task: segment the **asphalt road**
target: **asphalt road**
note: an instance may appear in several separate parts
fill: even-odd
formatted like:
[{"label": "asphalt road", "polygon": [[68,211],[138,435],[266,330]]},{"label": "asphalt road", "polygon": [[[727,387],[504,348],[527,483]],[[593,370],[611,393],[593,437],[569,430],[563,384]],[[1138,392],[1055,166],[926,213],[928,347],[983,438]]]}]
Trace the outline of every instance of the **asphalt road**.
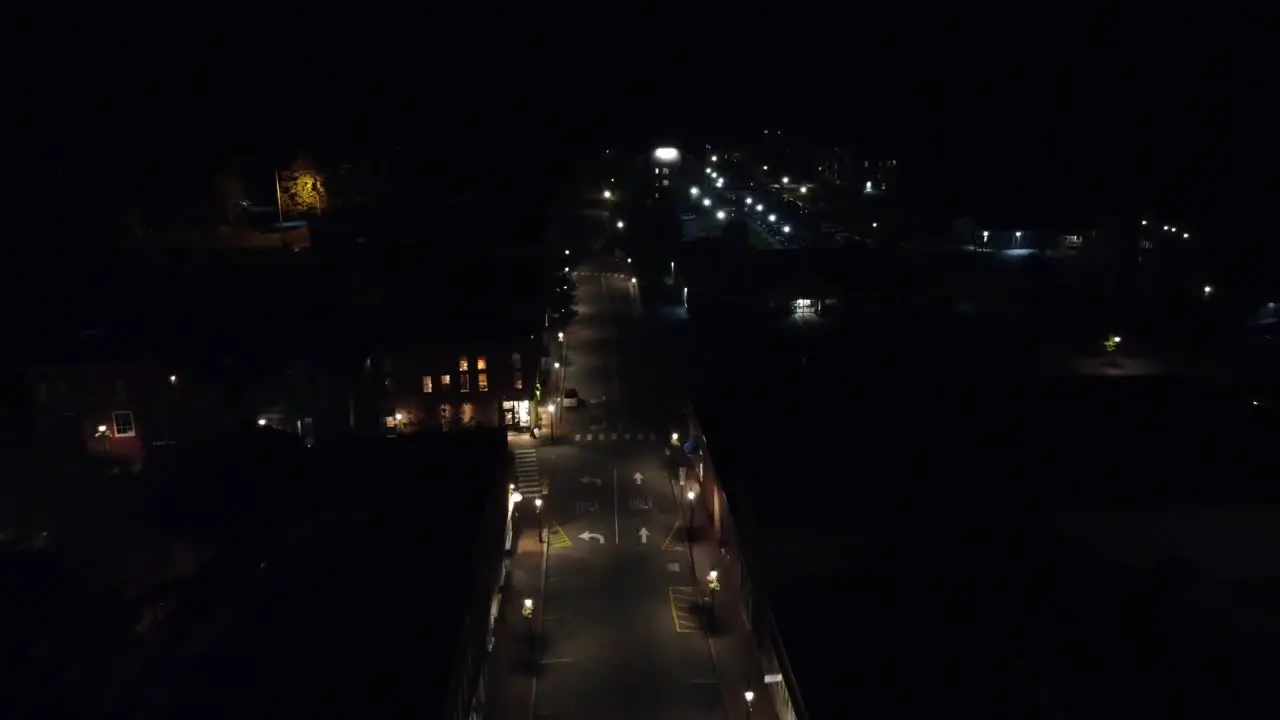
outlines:
[{"label": "asphalt road", "polygon": [[692,605],[694,580],[681,539],[680,513],[663,449],[671,426],[655,424],[652,415],[674,391],[655,392],[667,380],[654,323],[645,320],[628,278],[612,263],[596,263],[580,269],[578,316],[565,331],[570,358],[565,381],[589,401],[586,407],[566,410],[565,431],[557,443],[539,448],[539,461],[551,484],[542,514],[550,545],[538,632],[541,662],[535,694],[535,717],[556,719],[643,718],[723,719],[722,696],[707,641]]}]

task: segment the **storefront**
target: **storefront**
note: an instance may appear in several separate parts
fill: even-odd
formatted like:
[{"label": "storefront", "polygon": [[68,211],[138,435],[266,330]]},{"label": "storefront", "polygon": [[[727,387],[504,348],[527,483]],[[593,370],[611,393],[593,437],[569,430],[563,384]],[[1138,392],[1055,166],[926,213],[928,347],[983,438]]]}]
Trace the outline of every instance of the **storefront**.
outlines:
[{"label": "storefront", "polygon": [[504,400],[502,404],[503,424],[509,431],[529,431],[532,426],[531,401],[526,399],[520,400]]}]

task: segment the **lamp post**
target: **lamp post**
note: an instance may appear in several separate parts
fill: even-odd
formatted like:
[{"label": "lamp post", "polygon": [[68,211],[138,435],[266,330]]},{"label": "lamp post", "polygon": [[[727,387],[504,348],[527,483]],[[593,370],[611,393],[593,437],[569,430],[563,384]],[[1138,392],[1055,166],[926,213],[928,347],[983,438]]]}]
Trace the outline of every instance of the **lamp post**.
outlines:
[{"label": "lamp post", "polygon": [[543,506],[543,499],[540,497],[536,497],[534,501],[537,520],[537,527],[539,542],[543,542],[543,527],[541,517],[541,510]]},{"label": "lamp post", "polygon": [[709,592],[710,603],[709,614],[710,618],[714,623],[716,615],[716,594],[720,588],[720,584],[718,580],[718,570],[712,568],[706,576]]},{"label": "lamp post", "polygon": [[696,494],[694,490],[690,490],[685,494],[688,501],[688,518],[686,522],[686,537],[687,543],[693,543],[694,525],[694,505]]},{"label": "lamp post", "polygon": [[521,613],[526,620],[529,637],[532,638],[534,634],[533,627],[534,603],[533,599],[529,598],[524,598]]},{"label": "lamp post", "polygon": [[746,702],[747,712],[747,717],[751,717],[753,703],[755,694],[752,690],[748,690],[744,692],[744,698]]}]

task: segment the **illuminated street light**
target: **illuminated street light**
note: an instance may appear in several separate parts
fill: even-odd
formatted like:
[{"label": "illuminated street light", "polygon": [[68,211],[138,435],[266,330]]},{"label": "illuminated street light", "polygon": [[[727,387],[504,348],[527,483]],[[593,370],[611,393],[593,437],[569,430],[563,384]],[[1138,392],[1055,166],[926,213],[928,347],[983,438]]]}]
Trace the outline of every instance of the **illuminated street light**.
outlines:
[{"label": "illuminated street light", "polygon": [[713,179],[716,179],[720,177],[718,172],[712,172],[711,175]]},{"label": "illuminated street light", "polygon": [[1149,223],[1145,220],[1142,220],[1141,223],[1142,225],[1146,225]]},{"label": "illuminated street light", "polygon": [[558,339],[560,342],[564,342],[564,332],[558,332]]},{"label": "illuminated street light", "polygon": [[558,369],[560,368],[560,364],[558,361],[553,363],[555,364],[553,365],[554,369]]},{"label": "illuminated street light", "polygon": [[710,161],[714,163],[718,161],[718,156],[716,155],[712,155],[710,159]]},{"label": "illuminated street light", "polygon": [[522,502],[524,496],[518,491],[512,491],[510,494],[510,501],[514,504]]},{"label": "illuminated street light", "polygon": [[1103,344],[1107,353],[1113,353],[1118,347],[1122,340],[1121,336],[1115,335],[1106,338]]},{"label": "illuminated street light", "polygon": [[758,212],[762,212],[763,210],[763,205],[761,204],[757,204],[754,209]]},{"label": "illuminated street light", "polygon": [[776,214],[770,214],[768,217],[769,222],[776,222],[777,218]]},{"label": "illuminated street light", "polygon": [[878,227],[878,223],[877,222],[873,222],[871,225],[873,229],[874,228]]},{"label": "illuminated street light", "polygon": [[748,207],[752,204],[752,199],[749,195],[745,198],[745,202]]},{"label": "illuminated street light", "polygon": [[726,219],[726,215],[725,211],[721,210],[717,211],[716,215],[717,219],[721,220],[725,220]]},{"label": "illuminated street light", "polygon": [[1189,238],[1189,233],[1183,233],[1183,236],[1181,236],[1185,239]]},{"label": "illuminated street light", "polygon": [[653,152],[654,159],[665,163],[674,162],[678,160],[680,156],[679,151],[673,147],[658,147]]},{"label": "illuminated street light", "polygon": [[984,244],[988,242],[989,238],[989,231],[983,229],[982,234],[983,242]]},{"label": "illuminated street light", "polygon": [[690,187],[690,196],[696,197],[700,194],[700,190],[697,186]]},{"label": "illuminated street light", "polygon": [[1166,225],[1162,227],[1162,230],[1167,231],[1170,229],[1168,225]]},{"label": "illuminated street light", "polygon": [[603,193],[603,197],[606,199],[612,199],[613,195],[611,191],[606,189]]},{"label": "illuminated street light", "polygon": [[619,220],[618,222],[617,220],[616,226],[618,229],[622,229],[626,226],[625,225],[624,221]]},{"label": "illuminated street light", "polygon": [[264,418],[259,418],[256,423],[260,426],[264,426],[267,424],[267,420]]},{"label": "illuminated street light", "polygon": [[1209,285],[1205,285],[1203,288],[1203,293],[1205,298],[1207,298],[1213,294],[1214,290],[1213,286]]},{"label": "illuminated street light", "polygon": [[709,198],[703,198],[702,203],[704,207],[710,207],[712,203],[711,199]]},{"label": "illuminated street light", "polygon": [[799,190],[800,194],[807,194],[808,190],[808,186],[801,186]]},{"label": "illuminated street light", "polygon": [[537,520],[537,527],[539,542],[543,542],[543,533],[541,515],[541,511],[543,504],[543,500],[540,496],[534,499],[535,508],[535,512]]},{"label": "illuminated street light", "polygon": [[630,280],[630,283],[634,285],[637,281],[636,277],[632,276]]},{"label": "illuminated street light", "polygon": [[403,414],[399,412],[395,413],[394,417],[397,422],[402,421],[404,418]]},{"label": "illuminated street light", "polygon": [[105,424],[101,424],[96,427],[98,433],[106,433],[107,431],[107,427]]},{"label": "illuminated street light", "polygon": [[783,225],[782,232],[785,234],[789,234],[791,231],[791,226],[787,225]]},{"label": "illuminated street light", "polygon": [[710,173],[711,175],[712,171],[710,168],[706,168],[704,172],[709,175]]},{"label": "illuminated street light", "polygon": [[570,251],[569,249],[565,249],[564,253],[566,256],[570,255]]},{"label": "illuminated street light", "polygon": [[1170,226],[1169,229],[1172,232],[1177,232],[1177,228],[1174,226]]},{"label": "illuminated street light", "polygon": [[768,171],[768,165],[761,166],[763,171]]},{"label": "illuminated street light", "polygon": [[748,690],[744,692],[744,698],[747,704],[747,710],[749,716],[752,710],[752,705],[755,695],[754,691]]},{"label": "illuminated street light", "polygon": [[872,182],[868,180],[865,184],[865,192],[871,192],[872,190]]},{"label": "illuminated street light", "polygon": [[784,185],[789,183],[789,177],[785,176],[783,176],[781,180],[782,184],[784,184]]}]

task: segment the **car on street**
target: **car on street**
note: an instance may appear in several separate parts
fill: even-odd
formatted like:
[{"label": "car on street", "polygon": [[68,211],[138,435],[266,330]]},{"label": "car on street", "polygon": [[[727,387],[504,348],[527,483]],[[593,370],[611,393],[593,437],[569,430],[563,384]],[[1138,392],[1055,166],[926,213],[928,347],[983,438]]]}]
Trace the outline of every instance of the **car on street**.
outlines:
[{"label": "car on street", "polygon": [[577,407],[579,404],[579,394],[577,390],[573,388],[570,388],[565,390],[563,397],[563,407]]}]

